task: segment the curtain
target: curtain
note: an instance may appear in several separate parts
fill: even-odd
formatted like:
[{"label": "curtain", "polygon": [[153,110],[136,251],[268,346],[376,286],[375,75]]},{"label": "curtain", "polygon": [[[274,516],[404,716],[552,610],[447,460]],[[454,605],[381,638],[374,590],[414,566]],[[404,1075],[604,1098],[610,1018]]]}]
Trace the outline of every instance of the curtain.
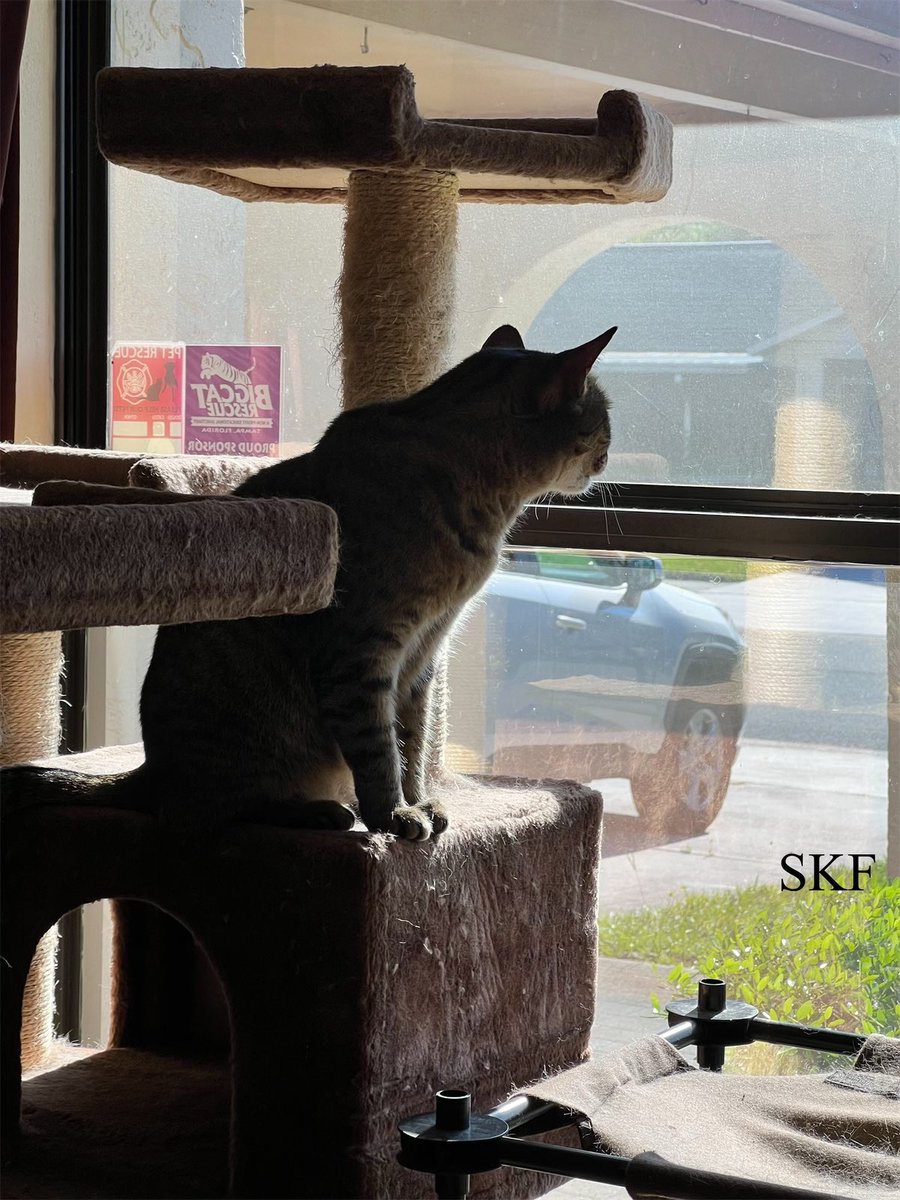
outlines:
[{"label": "curtain", "polygon": [[15,431],[16,351],[18,282],[19,177],[19,72],[30,0],[0,0],[0,169],[0,440],[13,440]]}]

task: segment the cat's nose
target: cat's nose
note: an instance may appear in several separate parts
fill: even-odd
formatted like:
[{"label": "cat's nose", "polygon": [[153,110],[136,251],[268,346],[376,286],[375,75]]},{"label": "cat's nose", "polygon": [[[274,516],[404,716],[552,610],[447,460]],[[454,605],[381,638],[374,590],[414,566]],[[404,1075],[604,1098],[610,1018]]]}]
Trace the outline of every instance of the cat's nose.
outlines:
[{"label": "cat's nose", "polygon": [[607,464],[608,458],[608,454],[605,450],[601,455],[596,458],[593,463],[593,473],[598,474],[604,470]]}]

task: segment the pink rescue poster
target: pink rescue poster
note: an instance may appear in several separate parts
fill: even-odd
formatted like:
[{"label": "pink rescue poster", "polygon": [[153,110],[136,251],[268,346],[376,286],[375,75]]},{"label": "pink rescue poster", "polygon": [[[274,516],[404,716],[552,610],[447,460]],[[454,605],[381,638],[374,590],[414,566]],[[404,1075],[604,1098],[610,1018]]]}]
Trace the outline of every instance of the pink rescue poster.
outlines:
[{"label": "pink rescue poster", "polygon": [[184,381],[184,345],[176,343],[153,342],[125,343],[119,342],[113,348],[110,377],[111,391],[111,445],[113,449],[166,453],[181,451],[182,436]]},{"label": "pink rescue poster", "polygon": [[276,457],[280,450],[282,350],[280,346],[188,345],[186,349],[184,451],[193,454],[219,454]]}]

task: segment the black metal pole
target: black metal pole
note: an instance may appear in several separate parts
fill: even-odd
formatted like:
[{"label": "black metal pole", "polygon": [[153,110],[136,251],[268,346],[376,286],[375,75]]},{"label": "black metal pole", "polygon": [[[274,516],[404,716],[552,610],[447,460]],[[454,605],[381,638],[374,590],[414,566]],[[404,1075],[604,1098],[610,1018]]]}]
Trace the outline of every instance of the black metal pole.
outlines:
[{"label": "black metal pole", "polygon": [[[702,978],[698,984],[697,1016],[699,1020],[709,1020],[716,1015],[725,1011],[727,999],[726,986],[723,980],[716,978]],[[699,1068],[717,1072],[721,1072],[725,1059],[725,1050],[723,1045],[704,1043],[697,1044],[697,1062]]]},{"label": "black metal pole", "polygon": [[596,1182],[624,1185],[630,1161],[624,1157],[521,1140],[507,1136],[501,1139],[500,1160],[503,1165]]},{"label": "black metal pole", "polygon": [[[461,1089],[442,1089],[435,1094],[435,1125],[439,1130],[447,1132],[463,1132],[469,1130],[471,1121],[471,1094]],[[438,1200],[467,1200],[470,1187],[470,1174],[458,1172],[440,1172],[435,1175],[435,1193]]]},{"label": "black metal pole", "polygon": [[573,1118],[557,1105],[539,1098],[522,1094],[517,1095],[489,1110],[486,1115],[505,1121],[513,1136],[520,1136],[553,1130],[572,1124]]},{"label": "black metal pole", "polygon": [[690,1020],[686,1020],[672,1026],[658,1035],[661,1039],[676,1048],[682,1048],[694,1044],[696,1037],[696,1024]]},{"label": "black metal pole", "polygon": [[809,1049],[844,1054],[857,1054],[862,1049],[867,1036],[838,1030],[794,1025],[772,1021],[758,1017],[750,1022],[750,1031],[754,1040],[804,1049]]}]

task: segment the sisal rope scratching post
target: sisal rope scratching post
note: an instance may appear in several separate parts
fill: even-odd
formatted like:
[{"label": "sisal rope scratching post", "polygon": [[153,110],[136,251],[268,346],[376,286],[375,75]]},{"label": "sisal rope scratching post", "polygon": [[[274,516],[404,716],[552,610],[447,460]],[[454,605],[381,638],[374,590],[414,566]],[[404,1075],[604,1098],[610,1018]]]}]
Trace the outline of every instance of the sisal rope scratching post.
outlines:
[{"label": "sisal rope scratching post", "polygon": [[[357,170],[349,174],[342,274],[338,287],[340,315],[343,406],[346,410],[376,401],[404,397],[430,384],[445,368],[450,343],[455,287],[455,265],[459,187],[456,175],[450,172]],[[432,688],[428,763],[431,776],[440,772],[446,735],[448,701],[446,660],[439,665]]]},{"label": "sisal rope scratching post", "polygon": [[43,633],[11,633],[0,636],[0,766],[24,762],[56,753],[60,741],[59,680],[63,665],[60,632]]},{"label": "sisal rope scratching post", "polygon": [[54,1033],[56,966],[59,939],[58,926],[54,925],[43,936],[37,946],[26,980],[23,998],[21,1037],[21,1061],[23,1073],[36,1069],[45,1063],[52,1049]]},{"label": "sisal rope scratching post", "polygon": [[[0,765],[7,765],[57,753],[60,738],[59,680],[62,669],[61,633],[10,634],[0,637]],[[27,1071],[36,1068],[49,1052],[53,1039],[55,970],[59,933],[54,925],[40,940],[28,974],[23,1001],[22,1038],[22,1069]]]},{"label": "sisal rope scratching post", "polygon": [[[760,589],[752,585],[748,593],[747,624],[749,700],[755,704],[818,709],[824,704],[823,635],[807,632],[816,626],[815,613],[825,605],[825,599],[806,572],[798,573],[792,564],[769,562],[749,562],[747,572],[748,582],[778,576]],[[776,417],[773,487],[818,490],[852,486],[845,447],[852,438],[845,414],[821,397],[794,397],[780,407]]]},{"label": "sisal rope scratching post", "polygon": [[374,401],[404,397],[428,385],[441,373],[447,362],[454,300],[458,181],[452,172],[358,170],[350,173],[344,234],[343,270],[338,290],[340,311],[343,405],[346,410]]}]

